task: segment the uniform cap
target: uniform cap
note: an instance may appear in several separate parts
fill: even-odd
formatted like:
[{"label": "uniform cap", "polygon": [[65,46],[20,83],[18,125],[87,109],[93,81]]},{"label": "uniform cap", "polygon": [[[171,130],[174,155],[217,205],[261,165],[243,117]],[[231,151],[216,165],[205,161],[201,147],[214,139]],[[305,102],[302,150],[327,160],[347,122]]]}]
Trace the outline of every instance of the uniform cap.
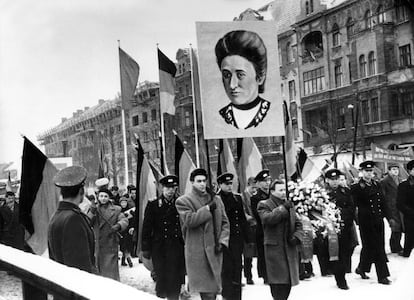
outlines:
[{"label": "uniform cap", "polygon": [[392,168],[399,168],[399,165],[396,163],[388,163],[388,170],[390,170]]},{"label": "uniform cap", "polygon": [[256,175],[255,179],[257,183],[257,181],[264,181],[268,179],[269,178],[271,179],[270,175],[270,171],[266,169],[265,169],[261,171]]},{"label": "uniform cap", "polygon": [[407,163],[407,168],[408,170],[412,170],[414,167],[414,160],[412,160]]},{"label": "uniform cap", "polygon": [[326,170],[325,176],[326,178],[331,179],[335,179],[339,177],[339,176],[343,174],[342,173],[340,170],[336,169],[331,169],[327,171]]},{"label": "uniform cap", "polygon": [[72,187],[76,186],[83,185],[85,180],[86,180],[87,174],[87,173],[86,169],[80,166],[71,166],[61,170],[54,176],[53,181],[56,186],[61,187]]},{"label": "uniform cap", "polygon": [[99,188],[105,186],[109,184],[109,179],[105,177],[104,178],[100,178],[95,181],[95,185]]},{"label": "uniform cap", "polygon": [[360,169],[365,170],[369,169],[373,169],[375,165],[374,161],[367,160],[369,161],[365,161],[363,162],[359,165]]},{"label": "uniform cap", "polygon": [[165,187],[173,187],[178,186],[178,177],[174,175],[167,175],[160,179],[160,184],[161,184]]},{"label": "uniform cap", "polygon": [[233,180],[234,176],[232,173],[225,173],[221,174],[221,175],[217,177],[217,183],[220,184],[229,182]]}]

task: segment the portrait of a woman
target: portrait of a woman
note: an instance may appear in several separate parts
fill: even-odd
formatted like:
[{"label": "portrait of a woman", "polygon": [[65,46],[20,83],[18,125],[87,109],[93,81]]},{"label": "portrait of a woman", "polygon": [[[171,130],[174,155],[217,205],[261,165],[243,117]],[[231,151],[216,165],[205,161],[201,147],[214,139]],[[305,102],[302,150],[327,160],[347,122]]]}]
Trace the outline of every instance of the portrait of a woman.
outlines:
[{"label": "portrait of a woman", "polygon": [[219,113],[226,123],[231,125],[239,129],[246,129],[256,127],[264,120],[270,108],[270,102],[258,96],[264,92],[267,69],[267,53],[265,45],[261,37],[255,32],[243,30],[235,30],[227,33],[219,39],[215,47],[216,60],[221,73],[222,82],[230,103],[219,110]]}]

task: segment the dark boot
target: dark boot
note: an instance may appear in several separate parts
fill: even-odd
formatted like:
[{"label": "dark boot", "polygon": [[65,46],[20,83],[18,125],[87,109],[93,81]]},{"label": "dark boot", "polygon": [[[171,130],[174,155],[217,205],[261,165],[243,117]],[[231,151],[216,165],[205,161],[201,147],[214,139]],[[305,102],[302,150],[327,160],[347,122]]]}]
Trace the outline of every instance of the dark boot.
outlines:
[{"label": "dark boot", "polygon": [[130,257],[128,257],[127,260],[129,267],[132,268],[133,266],[133,264]]},{"label": "dark boot", "polygon": [[121,263],[122,266],[126,266],[127,265],[125,261],[125,256],[122,256]]}]

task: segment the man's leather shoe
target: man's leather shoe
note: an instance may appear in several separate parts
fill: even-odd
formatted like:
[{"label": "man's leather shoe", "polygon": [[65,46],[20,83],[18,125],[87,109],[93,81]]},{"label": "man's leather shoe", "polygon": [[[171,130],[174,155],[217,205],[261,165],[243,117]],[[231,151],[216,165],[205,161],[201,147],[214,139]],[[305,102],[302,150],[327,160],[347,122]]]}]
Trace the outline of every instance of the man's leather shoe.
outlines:
[{"label": "man's leather shoe", "polygon": [[391,283],[391,281],[387,278],[381,278],[383,279],[378,279],[378,283],[386,285],[390,285]]},{"label": "man's leather shoe", "polygon": [[364,272],[358,268],[356,268],[355,273],[360,275],[362,279],[369,279],[369,276],[366,275],[365,272]]},{"label": "man's leather shoe", "polygon": [[246,280],[246,283],[249,285],[254,285],[254,281],[250,278]]},{"label": "man's leather shoe", "polygon": [[337,285],[339,289],[348,290],[349,288],[349,287],[346,282],[345,283],[337,284]]}]

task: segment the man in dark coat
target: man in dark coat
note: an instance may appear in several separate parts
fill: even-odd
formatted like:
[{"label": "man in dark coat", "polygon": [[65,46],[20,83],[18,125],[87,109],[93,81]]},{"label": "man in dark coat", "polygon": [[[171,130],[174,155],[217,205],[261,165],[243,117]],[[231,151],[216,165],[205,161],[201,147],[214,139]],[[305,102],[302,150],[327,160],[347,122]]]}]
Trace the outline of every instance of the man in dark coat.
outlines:
[{"label": "man in dark coat", "polygon": [[20,250],[24,250],[24,227],[20,224],[19,219],[19,205],[15,198],[14,192],[7,191],[4,205],[0,207],[0,243],[13,247]]},{"label": "man in dark coat", "polygon": [[331,262],[332,270],[334,274],[337,285],[340,289],[349,289],[345,277],[347,266],[351,259],[353,248],[353,222],[355,214],[355,209],[352,197],[349,189],[340,185],[340,181],[339,177],[341,173],[338,169],[331,169],[326,172],[325,176],[328,187],[327,190],[330,200],[340,209],[342,222],[341,230],[338,236],[339,256],[339,260],[337,261]]},{"label": "man in dark coat", "polygon": [[406,181],[402,182],[398,187],[397,204],[398,209],[402,212],[403,216],[403,221],[405,232],[404,249],[403,247],[402,256],[409,257],[414,246],[414,159],[407,164],[407,168],[409,175]]},{"label": "man in dark coat", "polygon": [[230,173],[225,173],[216,178],[220,189],[218,194],[222,200],[230,225],[230,235],[228,248],[223,250],[222,283],[222,295],[223,299],[236,300],[241,300],[241,284],[242,262],[243,247],[245,242],[247,242],[248,226],[243,207],[242,198],[239,194],[233,194],[232,189],[233,179],[234,175]]},{"label": "man in dark coat", "polygon": [[280,180],[275,180],[270,187],[270,198],[259,203],[257,209],[262,222],[264,233],[264,245],[267,271],[268,281],[270,285],[271,293],[274,300],[284,300],[288,299],[292,286],[299,284],[299,255],[297,246],[301,244],[300,237],[300,233],[302,226],[290,201],[286,201],[286,192],[285,183]]},{"label": "man in dark coat", "polygon": [[359,223],[359,227],[362,245],[360,256],[360,261],[356,271],[363,279],[369,279],[365,272],[369,272],[373,262],[375,265],[378,281],[381,284],[390,284],[391,282],[388,278],[390,275],[387,264],[388,260],[384,248],[384,225],[383,218],[386,217],[389,219],[389,215],[379,183],[373,180],[374,174],[374,161],[366,161],[359,164],[362,171],[362,178],[356,183],[351,186],[351,193],[357,209],[357,218]]},{"label": "man in dark coat", "polygon": [[381,186],[385,199],[386,204],[390,213],[390,218],[391,236],[389,241],[390,247],[392,253],[399,253],[402,249],[400,241],[402,236],[402,222],[400,212],[397,208],[397,202],[396,204],[398,186],[402,181],[399,175],[399,166],[396,164],[388,164],[388,174],[381,182]]},{"label": "man in dark coat", "polygon": [[78,166],[71,166],[60,171],[55,175],[54,180],[55,185],[59,187],[63,199],[59,203],[58,207],[49,224],[48,233],[48,239],[49,257],[53,260],[68,266],[73,267],[92,273],[96,273],[94,254],[94,249],[95,245],[94,238],[94,234],[89,223],[88,217],[80,211],[78,205],[81,203],[84,196],[84,184],[87,174],[86,170],[82,167]]},{"label": "man in dark coat", "polygon": [[181,286],[184,282],[185,276],[184,245],[180,224],[179,215],[175,206],[177,195],[178,178],[174,175],[169,175],[159,179],[162,186],[162,195],[155,200],[148,202],[145,212],[143,223],[142,236],[142,249],[144,258],[150,259],[152,256],[152,260],[156,277],[156,295],[161,298],[174,299],[178,300]]},{"label": "man in dark coat", "polygon": [[251,201],[252,211],[257,223],[256,232],[257,258],[257,264],[258,276],[264,279],[264,283],[267,283],[267,279],[266,264],[264,252],[264,235],[261,220],[257,211],[257,206],[260,201],[268,199],[269,195],[269,187],[271,183],[270,171],[266,169],[261,171],[257,174],[255,178],[257,190],[256,194],[251,197]]}]

